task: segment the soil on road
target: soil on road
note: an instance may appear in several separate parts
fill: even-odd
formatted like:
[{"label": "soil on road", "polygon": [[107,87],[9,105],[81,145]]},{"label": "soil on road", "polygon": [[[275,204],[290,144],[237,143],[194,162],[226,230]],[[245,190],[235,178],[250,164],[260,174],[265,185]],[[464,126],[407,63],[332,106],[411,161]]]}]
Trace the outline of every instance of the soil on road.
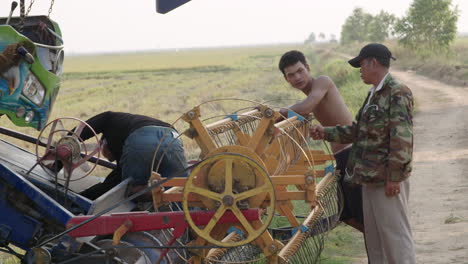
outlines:
[{"label": "soil on road", "polygon": [[391,69],[392,75],[407,85],[412,90],[416,103],[416,112],[414,118],[414,155],[413,172],[410,178],[411,185],[410,198],[411,224],[416,247],[417,263],[435,263],[439,264],[456,263],[468,263],[468,87],[455,87],[408,72],[398,71]]}]

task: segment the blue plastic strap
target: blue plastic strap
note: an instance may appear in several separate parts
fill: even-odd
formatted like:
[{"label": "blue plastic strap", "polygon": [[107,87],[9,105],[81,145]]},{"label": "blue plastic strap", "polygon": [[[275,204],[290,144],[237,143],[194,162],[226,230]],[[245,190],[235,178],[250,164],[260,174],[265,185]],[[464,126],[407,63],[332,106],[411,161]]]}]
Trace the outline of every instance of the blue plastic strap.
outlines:
[{"label": "blue plastic strap", "polygon": [[229,114],[231,115],[227,115],[226,118],[231,118],[231,120],[236,121],[239,119],[238,115],[236,114]]},{"label": "blue plastic strap", "polygon": [[297,231],[301,231],[303,233],[307,232],[309,229],[308,227],[304,225],[302,225],[298,226],[300,227],[294,228],[291,232],[293,236]]},{"label": "blue plastic strap", "polygon": [[335,175],[335,170],[333,165],[330,165],[326,167],[325,170],[325,175],[329,173],[332,173],[332,175]]},{"label": "blue plastic strap", "polygon": [[228,229],[227,234],[233,233],[231,232],[234,232],[239,235],[242,236],[243,236],[243,232],[239,229],[236,228],[232,226]]},{"label": "blue plastic strap", "polygon": [[293,111],[288,109],[288,116],[286,117],[290,118],[296,116],[297,116],[298,120],[300,121],[304,121],[305,119],[304,117]]}]

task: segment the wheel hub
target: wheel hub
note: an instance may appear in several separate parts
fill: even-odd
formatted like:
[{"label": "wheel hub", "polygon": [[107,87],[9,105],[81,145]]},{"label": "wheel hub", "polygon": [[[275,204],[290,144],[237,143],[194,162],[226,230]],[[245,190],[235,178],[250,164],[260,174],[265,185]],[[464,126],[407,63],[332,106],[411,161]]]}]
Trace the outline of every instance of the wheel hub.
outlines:
[{"label": "wheel hub", "polygon": [[224,205],[227,206],[232,206],[234,203],[234,197],[230,195],[225,195],[222,200]]}]

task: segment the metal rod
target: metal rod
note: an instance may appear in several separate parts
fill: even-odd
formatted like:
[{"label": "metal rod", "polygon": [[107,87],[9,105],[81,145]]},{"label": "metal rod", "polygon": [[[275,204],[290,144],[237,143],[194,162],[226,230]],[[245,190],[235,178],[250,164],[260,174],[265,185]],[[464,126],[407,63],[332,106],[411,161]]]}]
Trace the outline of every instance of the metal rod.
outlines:
[{"label": "metal rod", "polygon": [[7,25],[9,25],[9,23],[14,11],[16,8],[18,4],[16,1],[13,1],[11,5],[11,8],[10,13],[7,19],[6,24]]},{"label": "metal rod", "polygon": [[[15,131],[2,127],[0,127],[0,134],[2,134],[24,141],[33,144],[37,144],[40,146],[45,147],[48,145],[44,143],[39,141],[35,138],[31,136]],[[90,157],[89,161],[95,163],[97,162],[97,164],[107,168],[114,169],[118,166],[117,165],[113,163],[94,157]],[[84,156],[83,152],[81,156]]]},{"label": "metal rod", "polygon": [[63,45],[64,43],[64,42],[61,36],[48,27],[45,28],[48,30],[49,34],[50,33],[56,37]]},{"label": "metal rod", "polygon": [[[207,125],[206,126],[207,129],[212,129],[218,126],[219,126],[223,125],[232,121],[232,117],[228,117],[223,119]],[[240,120],[251,117],[251,115],[253,115],[261,112],[258,111],[260,110],[255,109],[244,113],[237,114],[239,119]]]},{"label": "metal rod", "polygon": [[64,48],[64,46],[62,45],[58,46],[44,45],[46,44],[36,43],[37,42],[33,43],[38,47],[46,48],[49,49],[53,49],[60,50]]}]

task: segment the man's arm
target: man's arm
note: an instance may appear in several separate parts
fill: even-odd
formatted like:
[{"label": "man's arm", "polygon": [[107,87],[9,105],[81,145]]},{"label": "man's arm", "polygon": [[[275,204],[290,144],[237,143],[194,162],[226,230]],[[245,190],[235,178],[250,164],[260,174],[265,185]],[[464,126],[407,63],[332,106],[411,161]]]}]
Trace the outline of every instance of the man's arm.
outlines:
[{"label": "man's arm", "polygon": [[335,142],[343,144],[353,143],[355,139],[357,130],[357,125],[355,121],[351,124],[353,125],[343,126],[338,125],[334,127],[328,127],[324,128],[324,139],[327,141],[331,142]]},{"label": "man's arm", "polygon": [[310,133],[311,137],[315,140],[325,140],[331,142],[336,142],[344,144],[351,143],[354,141],[356,129],[356,124],[355,122],[350,126],[345,126],[327,127],[323,127],[320,125],[315,125],[310,128]]},{"label": "man's arm", "polygon": [[413,98],[411,92],[407,87],[404,86],[399,89],[395,89],[395,92],[391,94],[390,102],[389,125],[390,129],[389,134],[390,134],[389,153],[388,170],[387,181],[395,182],[399,182],[403,180],[405,166],[412,161],[413,143],[413,124],[412,120],[413,102]]},{"label": "man's arm", "polygon": [[329,77],[325,76],[321,76],[314,80],[314,86],[308,95],[307,98],[300,102],[289,107],[289,109],[301,115],[306,116],[310,114],[314,111],[317,106],[326,95],[330,88],[330,87],[334,85],[332,81]]}]

